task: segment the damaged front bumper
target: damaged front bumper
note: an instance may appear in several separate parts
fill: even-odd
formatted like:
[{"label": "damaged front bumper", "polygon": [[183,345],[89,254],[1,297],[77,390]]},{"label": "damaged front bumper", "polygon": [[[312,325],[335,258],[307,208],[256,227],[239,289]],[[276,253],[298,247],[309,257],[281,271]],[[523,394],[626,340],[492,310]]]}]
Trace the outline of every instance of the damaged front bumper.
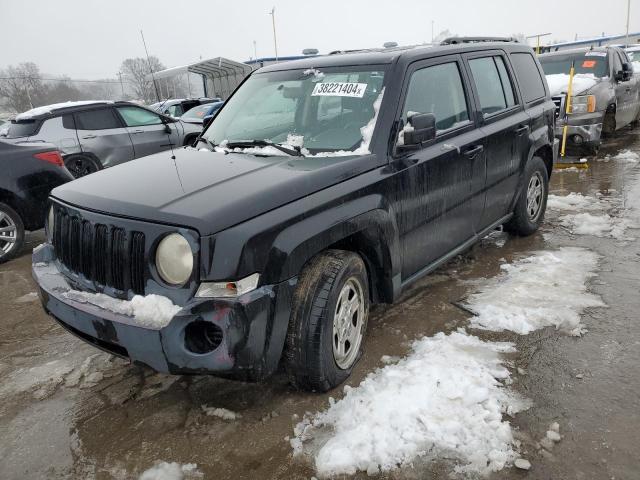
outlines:
[{"label": "damaged front bumper", "polygon": [[214,374],[257,380],[275,372],[281,356],[288,327],[291,299],[296,282],[296,278],[274,285],[264,286],[235,299],[192,299],[162,328],[150,328],[137,325],[135,318],[108,310],[65,294],[76,289],[67,277],[59,271],[51,245],[45,244],[34,250],[32,274],[39,287],[39,294],[44,309],[62,326],[73,334],[96,347],[122,357],[129,358],[132,362],[146,365],[160,372],[175,374],[195,373]]},{"label": "damaged front bumper", "polygon": [[595,112],[593,113],[569,115],[566,119],[557,119],[555,130],[555,136],[560,139],[563,137],[565,124],[567,127],[567,145],[580,146],[599,146],[601,142],[601,137],[603,125],[604,112]]}]

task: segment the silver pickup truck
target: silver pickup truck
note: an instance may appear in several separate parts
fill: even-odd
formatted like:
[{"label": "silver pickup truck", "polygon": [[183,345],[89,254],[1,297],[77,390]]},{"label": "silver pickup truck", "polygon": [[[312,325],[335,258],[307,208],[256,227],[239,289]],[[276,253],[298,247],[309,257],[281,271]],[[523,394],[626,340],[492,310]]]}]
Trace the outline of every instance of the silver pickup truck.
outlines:
[{"label": "silver pickup truck", "polygon": [[[540,55],[539,60],[545,73],[552,97],[556,105],[556,137],[562,138],[564,125],[568,125],[567,138],[567,148],[575,148],[592,154],[598,152],[602,134],[609,134],[638,120],[640,113],[640,72],[634,73],[631,61],[623,49],[615,47],[596,47],[561,51]],[[569,113],[565,114],[570,69],[573,64],[575,72],[572,91],[571,107]]]}]

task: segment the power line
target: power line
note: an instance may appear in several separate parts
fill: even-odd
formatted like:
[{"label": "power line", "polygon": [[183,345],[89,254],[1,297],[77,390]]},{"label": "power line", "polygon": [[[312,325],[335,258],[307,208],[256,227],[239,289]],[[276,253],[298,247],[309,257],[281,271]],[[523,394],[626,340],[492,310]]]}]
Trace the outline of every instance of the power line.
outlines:
[{"label": "power line", "polygon": [[[1,76],[0,80],[30,80],[51,81],[62,82],[85,83],[96,83],[113,84],[117,84],[121,83],[117,80],[85,80],[62,78],[45,78],[29,76]],[[122,80],[122,82],[127,83],[133,83],[128,80]]]}]

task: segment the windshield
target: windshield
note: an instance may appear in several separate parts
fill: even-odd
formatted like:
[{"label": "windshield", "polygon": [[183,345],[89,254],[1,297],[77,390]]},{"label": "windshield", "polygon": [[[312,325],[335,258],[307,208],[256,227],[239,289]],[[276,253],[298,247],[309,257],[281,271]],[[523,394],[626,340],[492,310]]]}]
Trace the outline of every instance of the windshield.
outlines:
[{"label": "windshield", "polygon": [[193,108],[186,112],[181,118],[188,119],[201,119],[204,117],[211,107],[211,105],[205,104],[206,105],[201,105]]},{"label": "windshield", "polygon": [[538,58],[546,75],[563,74],[569,74],[573,62],[576,74],[591,74],[597,77],[603,77],[608,76],[609,72],[606,52],[596,51],[587,51],[587,52],[558,55],[543,55]]},{"label": "windshield", "polygon": [[295,70],[254,74],[242,85],[216,117],[203,136],[211,143],[217,145],[237,142],[259,140],[274,143],[287,143],[302,150],[303,154],[314,154],[324,152],[334,152],[358,154],[367,152],[383,90],[384,70],[377,66],[375,70],[351,69]]},{"label": "windshield", "polygon": [[39,126],[39,122],[35,120],[20,120],[22,121],[11,123],[6,136],[8,138],[16,138],[27,137],[33,135],[37,131]]}]

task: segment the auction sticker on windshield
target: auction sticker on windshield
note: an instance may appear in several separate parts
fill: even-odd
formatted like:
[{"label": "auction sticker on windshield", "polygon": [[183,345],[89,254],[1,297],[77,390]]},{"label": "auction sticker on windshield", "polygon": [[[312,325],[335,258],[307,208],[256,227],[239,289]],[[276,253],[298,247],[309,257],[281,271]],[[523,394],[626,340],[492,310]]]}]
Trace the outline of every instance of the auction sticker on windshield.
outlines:
[{"label": "auction sticker on windshield", "polygon": [[311,96],[329,96],[352,97],[362,98],[367,87],[367,83],[357,83],[335,82],[328,82],[324,83],[316,83]]}]

